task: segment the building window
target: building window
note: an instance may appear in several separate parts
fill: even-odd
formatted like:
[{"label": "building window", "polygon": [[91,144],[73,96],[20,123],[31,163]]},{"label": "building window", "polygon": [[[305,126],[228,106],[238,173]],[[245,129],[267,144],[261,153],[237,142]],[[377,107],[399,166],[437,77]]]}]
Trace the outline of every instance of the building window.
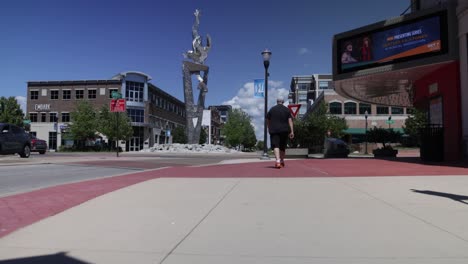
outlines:
[{"label": "building window", "polygon": [[41,122],[46,122],[46,113],[41,113]]},{"label": "building window", "polygon": [[299,98],[297,99],[299,99],[299,103],[303,102],[301,103],[307,102],[307,94],[299,94]]},{"label": "building window", "polygon": [[70,122],[70,114],[66,112],[62,112],[61,115],[61,121],[64,122]]},{"label": "building window", "polygon": [[331,82],[327,81],[319,81],[319,89],[329,89],[329,83]]},{"label": "building window", "polygon": [[371,111],[371,105],[369,104],[364,103],[360,103],[359,106],[359,114],[361,115],[365,115],[366,110],[369,115],[372,114]]},{"label": "building window", "polygon": [[144,110],[140,109],[128,109],[127,111],[128,115],[130,118],[132,122],[143,123],[144,123]]},{"label": "building window", "polygon": [[88,99],[96,99],[97,94],[97,90],[95,89],[89,89],[88,92]]},{"label": "building window", "polygon": [[29,120],[30,118],[31,122],[38,122],[38,114],[36,113],[30,113],[29,116]]},{"label": "building window", "polygon": [[71,90],[62,90],[62,96],[63,100],[70,100],[71,98]]},{"label": "building window", "polygon": [[299,109],[299,115],[303,116],[307,111],[307,107],[305,106],[300,108]]},{"label": "building window", "polygon": [[75,90],[75,98],[78,99],[83,99],[84,97],[84,90]]},{"label": "building window", "polygon": [[33,100],[38,100],[39,95],[39,91],[35,90],[37,91],[30,91],[30,99]]},{"label": "building window", "polygon": [[415,113],[415,109],[413,108],[407,108],[406,111],[408,115],[413,115]]},{"label": "building window", "polygon": [[389,113],[389,108],[386,106],[377,106],[377,115],[388,115]]},{"label": "building window", "polygon": [[298,86],[298,90],[307,91],[309,89],[310,85],[306,83],[299,83]]},{"label": "building window", "polygon": [[391,111],[392,115],[403,115],[404,113],[404,108],[400,107],[391,107]]},{"label": "building window", "polygon": [[59,98],[59,91],[57,90],[51,90],[50,97],[52,100],[58,100]]},{"label": "building window", "polygon": [[49,113],[49,122],[58,122],[57,117],[57,113]]},{"label": "building window", "polygon": [[342,103],[338,102],[333,102],[329,104],[329,110],[330,114],[332,114],[341,115],[342,113]]},{"label": "building window", "polygon": [[357,104],[354,102],[346,102],[344,106],[345,108],[345,114],[357,114]]},{"label": "building window", "polygon": [[128,101],[139,102],[143,102],[144,87],[144,83],[128,81],[126,81],[126,98]]},{"label": "building window", "polygon": [[112,99],[113,97],[112,98],[113,94],[112,96],[113,92],[118,92],[118,89],[109,89],[109,98]]}]

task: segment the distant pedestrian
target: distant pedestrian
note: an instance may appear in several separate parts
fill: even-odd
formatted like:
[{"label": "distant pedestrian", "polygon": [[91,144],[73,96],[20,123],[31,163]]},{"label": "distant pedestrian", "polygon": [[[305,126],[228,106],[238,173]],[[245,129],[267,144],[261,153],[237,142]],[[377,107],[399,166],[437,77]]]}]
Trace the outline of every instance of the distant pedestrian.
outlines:
[{"label": "distant pedestrian", "polygon": [[274,151],[275,159],[275,168],[280,168],[285,166],[284,159],[288,136],[292,139],[294,138],[294,133],[292,117],[290,110],[285,106],[283,104],[285,100],[281,97],[277,99],[277,104],[271,108],[267,114],[267,126],[269,131],[270,137],[270,143],[271,147]]}]

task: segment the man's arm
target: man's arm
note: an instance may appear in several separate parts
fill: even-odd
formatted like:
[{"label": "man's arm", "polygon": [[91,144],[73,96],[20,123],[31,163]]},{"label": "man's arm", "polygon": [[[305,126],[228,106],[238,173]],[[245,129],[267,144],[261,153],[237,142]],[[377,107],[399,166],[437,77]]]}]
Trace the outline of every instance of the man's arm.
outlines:
[{"label": "man's arm", "polygon": [[292,118],[289,118],[288,121],[290,129],[290,133],[289,136],[291,139],[294,138],[294,131]]}]

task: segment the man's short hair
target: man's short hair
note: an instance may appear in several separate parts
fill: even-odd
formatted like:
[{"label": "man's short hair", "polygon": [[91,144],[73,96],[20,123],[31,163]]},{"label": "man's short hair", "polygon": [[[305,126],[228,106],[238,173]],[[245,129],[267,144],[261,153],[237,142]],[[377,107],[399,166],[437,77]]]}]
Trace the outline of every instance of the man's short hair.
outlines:
[{"label": "man's short hair", "polygon": [[278,97],[277,99],[277,103],[284,103],[284,98],[282,97]]}]

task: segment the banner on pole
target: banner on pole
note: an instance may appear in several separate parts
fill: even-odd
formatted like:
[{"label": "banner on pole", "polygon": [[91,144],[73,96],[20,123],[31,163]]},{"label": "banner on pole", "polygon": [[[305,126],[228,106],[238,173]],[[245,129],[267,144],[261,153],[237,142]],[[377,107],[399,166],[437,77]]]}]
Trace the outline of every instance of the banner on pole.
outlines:
[{"label": "banner on pole", "polygon": [[265,84],[265,80],[263,79],[257,79],[255,80],[254,81],[254,97],[259,98],[264,98],[265,94],[265,89],[264,91]]}]

